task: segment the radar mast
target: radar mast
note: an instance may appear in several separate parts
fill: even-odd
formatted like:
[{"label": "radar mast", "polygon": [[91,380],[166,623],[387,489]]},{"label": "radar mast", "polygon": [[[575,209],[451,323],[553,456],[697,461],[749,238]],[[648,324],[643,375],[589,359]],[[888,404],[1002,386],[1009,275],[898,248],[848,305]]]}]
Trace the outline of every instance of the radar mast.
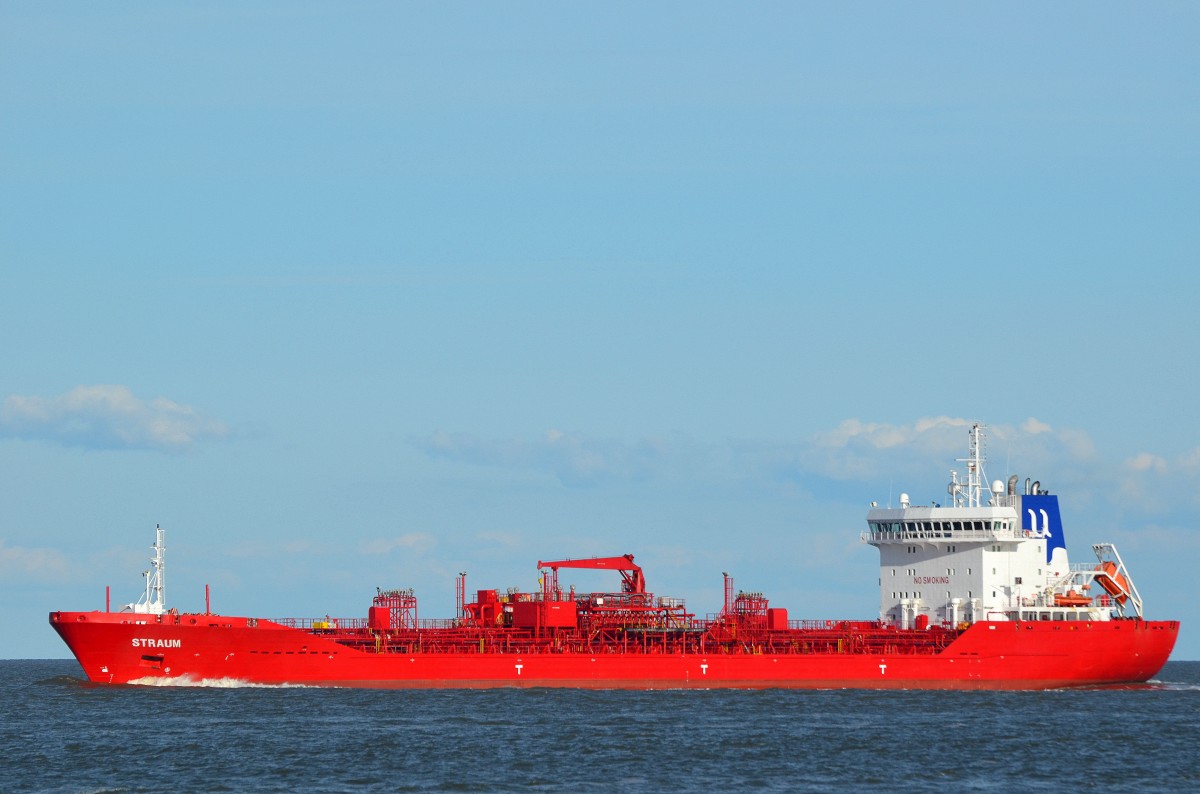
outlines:
[{"label": "radar mast", "polygon": [[984,426],[976,422],[969,431],[969,449],[967,458],[956,460],[967,464],[967,479],[965,483],[959,481],[957,471],[951,471],[951,482],[948,489],[954,507],[982,507],[982,484],[985,480],[983,462]]},{"label": "radar mast", "polygon": [[156,614],[160,615],[166,613],[165,600],[165,530],[156,524],[156,541],[152,548],[156,555],[151,558],[152,568],[143,572],[146,582],[145,591],[137,602],[125,605],[123,610],[141,614]]}]

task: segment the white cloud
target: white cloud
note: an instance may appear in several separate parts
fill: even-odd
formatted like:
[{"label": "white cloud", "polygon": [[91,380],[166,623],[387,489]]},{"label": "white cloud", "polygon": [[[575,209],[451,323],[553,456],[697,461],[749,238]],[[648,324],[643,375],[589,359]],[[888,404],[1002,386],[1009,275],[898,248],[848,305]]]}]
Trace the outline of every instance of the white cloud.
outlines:
[{"label": "white cloud", "polygon": [[937,417],[919,419],[915,424],[914,428],[917,434],[923,434],[932,431],[937,431],[952,428],[966,428],[970,426],[974,423],[967,419],[941,416]]},{"label": "white cloud", "polygon": [[869,447],[875,449],[890,449],[918,442],[927,443],[934,438],[939,446],[950,435],[948,431],[970,427],[973,423],[966,419],[939,416],[919,419],[912,425],[893,425],[882,423],[865,423],[855,419],[844,420],[834,431],[817,436],[817,443],[823,446],[835,448],[855,447]]},{"label": "white cloud", "polygon": [[492,531],[482,531],[475,534],[476,540],[483,544],[489,544],[509,549],[521,549],[524,541],[521,535],[517,533]]},{"label": "white cloud", "polygon": [[[952,469],[965,476],[960,459],[966,454],[970,419],[940,416],[898,425],[848,419],[824,433],[798,439],[751,439],[703,442],[678,438],[628,441],[589,438],[554,429],[532,438],[489,439],[469,434],[440,434],[413,442],[430,456],[454,463],[538,472],[558,479],[563,485],[597,487],[637,484],[656,489],[701,490],[707,497],[727,490],[733,494],[747,488],[784,493],[790,498],[841,499],[881,497],[904,491],[935,500],[943,497],[947,473]],[[1143,452],[1127,460],[1104,457],[1086,432],[1071,428],[1057,428],[1032,418],[1014,424],[987,425],[985,443],[987,479],[1004,479],[1013,474],[1036,479],[1052,491],[1070,494],[1071,507],[1081,515],[1095,509],[1105,521],[1127,516],[1137,522],[1152,514],[1165,520],[1200,503],[1200,448],[1171,456]]]},{"label": "white cloud", "polygon": [[[470,434],[440,432],[413,443],[432,457],[473,465],[546,472],[555,476],[565,485],[589,485],[618,481],[644,481],[707,484],[752,480],[767,483],[796,483],[814,479],[850,482],[897,476],[925,477],[965,455],[971,419],[936,415],[900,425],[847,419],[831,430],[810,438],[787,441],[746,440],[702,443],[681,439],[646,438],[634,442],[589,438],[552,428],[535,439],[489,439]],[[1032,418],[1019,426],[999,425],[986,427],[987,438],[1005,451],[1015,445],[1039,467],[1061,459],[1083,459],[1095,452],[1088,436],[1080,431],[1055,431]]]},{"label": "white cloud", "polygon": [[[866,423],[856,419],[845,420],[835,430],[818,436],[813,444],[797,443],[797,454],[805,469],[841,480],[924,473],[939,460],[950,465],[967,452],[967,432],[976,422],[962,417],[937,416],[918,419],[911,424]],[[1096,447],[1087,433],[1069,428],[1057,429],[1031,416],[1017,425],[985,424],[984,455],[989,461],[989,470],[1002,472],[1010,461],[1019,465],[1050,471],[1075,467],[1080,462],[1095,462]]]},{"label": "white cloud", "polygon": [[855,419],[844,420],[834,431],[818,435],[811,443],[801,442],[794,445],[796,466],[800,470],[838,480],[857,480],[904,473],[915,464],[923,469],[932,461],[951,461],[965,453],[967,430],[975,423],[968,419],[943,416],[919,418],[910,425],[895,425],[884,423],[868,423]]},{"label": "white cloud", "polygon": [[0,538],[0,575],[6,580],[26,578],[36,580],[62,580],[67,578],[70,566],[65,556],[58,549],[44,548],[33,548],[18,546],[8,546],[4,540]]},{"label": "white cloud", "polygon": [[1020,429],[1024,432],[1030,435],[1035,435],[1052,432],[1051,426],[1032,417],[1030,417],[1021,424]]},{"label": "white cloud", "polygon": [[1152,471],[1158,473],[1162,473],[1166,471],[1168,467],[1167,462],[1159,456],[1149,453],[1143,452],[1126,461],[1126,466],[1136,471],[1142,472],[1147,471]]},{"label": "white cloud", "polygon": [[856,419],[849,419],[840,423],[838,427],[829,433],[821,434],[817,439],[820,444],[831,447],[842,448],[855,441],[860,441],[877,448],[888,448],[904,442],[904,435],[899,429],[892,426],[873,423],[864,423]]},{"label": "white cloud", "polygon": [[[965,456],[972,419],[936,415],[900,425],[848,419],[823,434],[791,440],[734,440],[715,442],[657,438],[629,441],[589,438],[554,429],[531,439],[490,439],[468,434],[439,433],[413,442],[430,456],[456,463],[545,473],[568,486],[602,486],[615,483],[645,483],[658,487],[715,489],[749,487],[783,490],[793,494],[851,495],[861,492],[863,483],[874,487],[894,485],[897,490],[932,489],[940,496],[949,469],[965,474],[957,460]],[[1018,472],[1035,475],[1048,487],[1070,489],[1078,505],[1087,500],[1163,509],[1169,486],[1200,494],[1192,481],[1200,470],[1200,450],[1169,461],[1146,452],[1124,463],[1102,458],[1087,432],[1070,428],[1055,428],[1032,417],[1018,423],[986,425],[985,437],[986,476],[1001,479]]]},{"label": "white cloud", "polygon": [[552,472],[565,485],[586,485],[605,480],[639,479],[647,475],[669,453],[669,445],[658,439],[646,439],[632,445],[619,441],[587,438],[551,428],[537,439],[486,439],[471,434],[438,432],[428,438],[414,440],[414,444],[431,456],[476,465]]},{"label": "white cloud", "polygon": [[1194,448],[1183,453],[1169,456],[1147,451],[1140,452],[1122,461],[1114,487],[1123,504],[1138,511],[1140,520],[1146,515],[1173,516],[1182,512],[1186,514],[1185,522],[1200,504],[1200,448]]},{"label": "white cloud", "polygon": [[193,408],[162,397],[146,400],[136,397],[128,387],[119,385],[78,386],[66,394],[52,398],[11,395],[0,404],[0,436],[53,441],[66,445],[97,449],[133,448],[138,449],[181,450],[200,440],[225,437],[229,430],[222,422],[202,415]]},{"label": "white cloud", "polygon": [[361,547],[362,552],[367,555],[381,555],[388,554],[397,549],[405,549],[420,554],[426,552],[435,545],[435,539],[427,533],[408,533],[397,537],[377,538],[363,543]]},{"label": "white cloud", "polygon": [[1096,453],[1095,445],[1090,436],[1083,431],[1070,429],[1063,429],[1056,432],[1055,437],[1074,458],[1081,460],[1088,460],[1093,458]]}]

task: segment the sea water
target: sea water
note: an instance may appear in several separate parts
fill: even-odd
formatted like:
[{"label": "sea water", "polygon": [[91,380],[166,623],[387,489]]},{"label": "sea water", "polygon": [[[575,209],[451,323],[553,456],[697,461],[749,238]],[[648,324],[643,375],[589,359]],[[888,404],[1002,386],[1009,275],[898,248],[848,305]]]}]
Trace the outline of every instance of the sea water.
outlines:
[{"label": "sea water", "polygon": [[75,661],[0,661],[0,792],[207,792],[740,791],[1057,792],[1083,790],[1142,792],[1200,791],[1200,662],[1172,662],[1148,685],[1037,692],[805,691],[773,690],[658,691],[508,690],[387,691],[247,686],[218,681],[206,686],[95,686],[87,683]]}]

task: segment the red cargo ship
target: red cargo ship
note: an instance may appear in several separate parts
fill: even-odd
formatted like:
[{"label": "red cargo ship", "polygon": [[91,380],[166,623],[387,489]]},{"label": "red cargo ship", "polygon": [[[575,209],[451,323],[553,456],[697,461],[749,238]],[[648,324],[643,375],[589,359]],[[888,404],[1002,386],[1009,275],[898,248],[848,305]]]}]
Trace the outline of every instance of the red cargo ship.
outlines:
[{"label": "red cargo ship", "polygon": [[[632,556],[538,562],[542,586],[535,592],[479,590],[468,603],[465,573],[457,580],[458,615],[446,620],[419,619],[412,590],[378,591],[366,618],[268,619],[181,612],[164,607],[165,537],[160,527],[144,596],[121,611],[51,612],[49,618],[92,682],[111,684],[230,682],[383,688],[520,687],[641,688],[848,688],[1029,689],[1144,682],[1160,670],[1175,644],[1179,621],[1145,621],[1140,594],[1112,544],[1094,545],[1097,563],[1070,566],[1067,561],[1057,500],[1034,482],[1016,494],[1016,477],[992,484],[985,505],[980,426],[972,428],[966,480],[951,474],[950,505],[914,506],[903,493],[898,508],[871,508],[863,541],[880,548],[881,610],[878,620],[794,620],[760,593],[736,592],[727,574],[721,613],[702,618],[688,612],[682,599],[654,597]],[[585,594],[562,588],[559,577],[562,569],[608,569],[621,577],[619,591]]]}]

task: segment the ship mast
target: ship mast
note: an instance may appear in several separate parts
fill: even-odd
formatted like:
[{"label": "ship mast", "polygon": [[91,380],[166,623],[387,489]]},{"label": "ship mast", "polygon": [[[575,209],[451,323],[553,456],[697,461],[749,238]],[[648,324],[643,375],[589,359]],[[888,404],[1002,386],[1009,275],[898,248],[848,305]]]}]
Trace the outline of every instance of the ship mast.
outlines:
[{"label": "ship mast", "polygon": [[146,580],[145,591],[138,602],[125,605],[124,611],[130,611],[143,614],[162,614],[166,613],[165,600],[165,530],[156,524],[156,541],[152,548],[155,552],[155,556],[151,558],[152,569],[143,572],[143,576]]},{"label": "ship mast", "polygon": [[967,458],[956,460],[967,464],[967,479],[965,483],[959,482],[957,471],[951,471],[951,482],[948,489],[955,507],[982,507],[981,494],[985,477],[983,469],[983,425],[977,423],[972,426],[969,436],[969,449]]}]

